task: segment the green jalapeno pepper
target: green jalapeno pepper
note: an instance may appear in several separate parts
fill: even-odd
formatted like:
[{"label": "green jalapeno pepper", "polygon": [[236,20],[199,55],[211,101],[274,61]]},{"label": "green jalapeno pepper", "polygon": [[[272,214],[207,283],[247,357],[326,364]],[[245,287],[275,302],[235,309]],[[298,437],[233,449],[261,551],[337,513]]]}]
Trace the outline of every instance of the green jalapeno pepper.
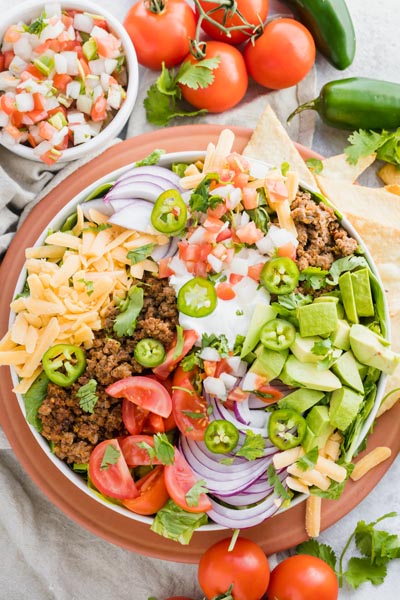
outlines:
[{"label": "green jalapeno pepper", "polygon": [[262,285],[271,293],[280,295],[292,292],[297,286],[299,279],[299,270],[295,262],[291,259],[287,257],[275,257],[266,262],[261,272],[260,280]]},{"label": "green jalapeno pepper", "polygon": [[177,303],[179,311],[189,316],[196,317],[204,317],[212,313],[215,309],[217,302],[217,295],[213,283],[206,279],[201,277],[195,277],[184,284],[178,292]]},{"label": "green jalapeno pepper", "polygon": [[277,351],[283,350],[289,348],[295,339],[296,331],[295,327],[287,320],[279,318],[275,318],[265,324],[261,330],[260,339],[261,342],[266,348]]},{"label": "green jalapeno pepper", "polygon": [[160,341],[153,338],[144,338],[137,343],[134,350],[134,356],[137,362],[144,367],[151,368],[155,367],[161,364],[165,357],[165,349],[163,345]]},{"label": "green jalapeno pepper", "polygon": [[374,130],[393,129],[400,126],[400,84],[367,78],[353,77],[329,82],[322,87],[318,97],[301,105],[289,115],[288,121],[304,110],[311,109],[317,111],[321,119],[327,124],[333,127],[352,131],[360,129]]},{"label": "green jalapeno pepper", "polygon": [[307,28],[311,33],[313,37],[317,48],[334,67],[340,70],[345,69],[352,64],[355,55],[356,47],[356,42],[354,26],[348,9],[345,0],[285,0],[294,10],[299,19]]},{"label": "green jalapeno pepper", "polygon": [[169,235],[175,235],[183,229],[187,220],[187,208],[179,192],[175,189],[171,189],[163,192],[156,201],[151,214],[151,221],[153,226],[156,230]]},{"label": "green jalapeno pepper", "polygon": [[206,429],[204,437],[204,441],[207,447],[211,452],[216,453],[225,454],[230,452],[237,446],[239,439],[239,432],[234,424],[226,420],[220,419],[211,422]]},{"label": "green jalapeno pepper", "polygon": [[47,350],[42,359],[43,368],[50,381],[62,387],[67,387],[73,384],[83,372],[86,366],[86,361],[84,351],[78,346],[66,344],[57,344]]},{"label": "green jalapeno pepper", "polygon": [[306,421],[301,414],[294,410],[290,409],[279,409],[271,413],[268,424],[268,434],[271,441],[275,446],[281,450],[286,450],[300,445],[306,433],[307,426]]}]

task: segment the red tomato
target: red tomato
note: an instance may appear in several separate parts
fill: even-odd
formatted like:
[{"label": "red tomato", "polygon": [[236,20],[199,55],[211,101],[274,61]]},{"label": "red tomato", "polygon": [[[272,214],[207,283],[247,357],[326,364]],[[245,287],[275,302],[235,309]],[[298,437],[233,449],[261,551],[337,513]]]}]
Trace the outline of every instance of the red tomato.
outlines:
[{"label": "red tomato", "polygon": [[[268,560],[260,546],[254,542],[239,536],[232,550],[228,551],[232,538],[223,539],[212,546],[201,556],[198,569],[198,579],[200,586],[208,600],[226,592],[233,583],[232,600],[260,600],[266,591],[268,586],[270,573]],[[326,600],[322,595],[318,600]],[[275,596],[271,596],[271,600],[275,600]],[[280,600],[284,600],[280,596],[276,596]]]},{"label": "red tomato", "polygon": [[168,378],[169,374],[173,371],[175,367],[182,359],[191,349],[199,337],[196,331],[192,330],[186,330],[183,332],[184,342],[182,351],[177,357],[173,356],[175,355],[176,342],[174,343],[172,348],[169,349],[164,360],[162,364],[157,367],[153,368],[153,372],[159,379],[164,380]]},{"label": "red tomato", "polygon": [[[268,13],[268,0],[237,0],[237,9],[244,18],[251,26],[244,30],[231,31],[229,36],[223,32],[215,25],[204,19],[201,25],[202,29],[212,38],[216,40],[223,41],[229,44],[237,45],[249,39],[252,34],[253,29],[264,22]],[[228,28],[229,27],[242,26],[244,23],[236,11],[231,17],[232,8],[227,5],[225,10],[221,8],[214,11],[220,4],[220,2],[209,2],[205,0],[199,0],[199,3],[205,12],[209,13],[213,11],[210,15],[214,20]],[[196,13],[200,14],[197,8]]]},{"label": "red tomato", "polygon": [[196,25],[196,16],[185,0],[161,0],[157,3],[159,6],[158,11],[155,1],[147,2],[140,0],[131,7],[124,20],[124,25],[134,44],[139,63],[151,69],[160,70],[163,62],[167,68],[172,67],[180,63],[185,57],[189,50],[189,40],[195,37]]},{"label": "red tomato", "polygon": [[[175,372],[173,377],[172,410],[176,424],[181,433],[190,439],[200,441],[204,439],[204,433],[209,423],[209,419],[207,413],[207,404],[201,396],[196,391],[193,382],[197,374],[195,370],[188,372],[184,371],[182,367],[178,367]],[[191,416],[197,414],[199,418]]]},{"label": "red tomato", "polygon": [[108,386],[105,391],[111,396],[117,398],[124,398],[137,405],[143,409],[149,411],[166,418],[170,415],[172,408],[172,404],[170,395],[163,385],[159,382],[152,378],[143,376],[131,376],[117,381]]},{"label": "red tomato", "polygon": [[270,583],[268,589],[268,598],[279,598],[279,600],[336,600],[338,597],[338,581],[335,573],[329,565],[319,558],[307,555],[295,555],[284,560],[275,567],[271,573]]},{"label": "red tomato", "polygon": [[[89,463],[89,475],[91,480],[97,489],[106,496],[122,499],[132,499],[138,496],[139,493],[133,480],[118,442],[115,438],[100,443],[95,447],[90,456]],[[109,462],[106,454],[109,447],[112,450],[109,457]]]},{"label": "red tomato", "polygon": [[[192,105],[200,109],[206,109],[212,113],[218,113],[230,109],[241,101],[246,92],[248,84],[248,77],[245,63],[242,54],[234,47],[222,42],[212,41],[208,41],[206,47],[206,58],[220,57],[220,63],[213,71],[214,77],[214,81],[205,88],[194,89],[184,85],[180,85],[183,97]],[[185,60],[194,63],[198,60],[190,54]]]},{"label": "red tomato", "polygon": [[279,18],[270,22],[265,26],[264,31],[253,43],[249,42],[244,49],[244,58],[249,75],[258,83],[270,89],[282,89],[295,85],[304,78],[311,69],[315,61],[316,50],[314,41],[309,31],[298,21],[288,18]]},{"label": "red tomato", "polygon": [[160,461],[156,458],[151,459],[146,449],[139,446],[140,443],[145,443],[154,448],[154,438],[150,435],[132,435],[119,439],[118,441],[125,460],[129,467],[134,467],[144,465],[160,464]]},{"label": "red tomato", "polygon": [[124,398],[122,402],[122,419],[125,426],[128,432],[133,435],[136,435],[141,433],[143,429],[144,423],[149,413],[147,410],[144,410],[129,400]]},{"label": "red tomato", "polygon": [[187,494],[197,482],[197,478],[181,453],[175,447],[175,456],[173,465],[166,465],[164,469],[165,483],[169,495],[175,503],[186,511],[196,513],[209,511],[212,506],[210,501],[206,494],[201,493],[195,506],[188,504],[186,497]]},{"label": "red tomato", "polygon": [[152,515],[162,508],[169,498],[164,479],[164,467],[161,465],[156,467],[136,482],[137,489],[139,493],[139,497],[129,500],[123,500],[122,504],[131,511],[143,515]]}]

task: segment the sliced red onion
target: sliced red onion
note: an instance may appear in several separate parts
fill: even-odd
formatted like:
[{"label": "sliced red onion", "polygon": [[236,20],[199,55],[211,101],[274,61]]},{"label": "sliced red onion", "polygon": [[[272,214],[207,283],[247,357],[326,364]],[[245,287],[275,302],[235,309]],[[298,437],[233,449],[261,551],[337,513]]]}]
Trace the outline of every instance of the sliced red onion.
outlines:
[{"label": "sliced red onion", "polygon": [[164,187],[156,182],[150,181],[135,181],[127,184],[115,184],[104,198],[104,202],[108,203],[112,200],[141,198],[148,201],[154,203],[163,192],[170,187]]},{"label": "sliced red onion", "polygon": [[109,219],[109,223],[115,224],[125,228],[135,230],[146,233],[156,233],[151,226],[151,215],[153,207],[152,204],[143,200],[134,200],[129,205],[114,213]]},{"label": "sliced red onion", "polygon": [[215,522],[230,529],[235,528],[239,529],[252,527],[261,523],[267,518],[270,517],[277,512],[279,507],[274,502],[280,498],[275,494],[270,494],[265,500],[251,507],[238,509],[228,507],[220,504],[211,497],[212,510],[208,511],[208,516]]},{"label": "sliced red onion", "polygon": [[171,237],[167,244],[160,245],[155,247],[151,255],[154,260],[158,261],[169,256],[173,256],[177,249],[177,243],[176,239]]},{"label": "sliced red onion", "polygon": [[122,209],[128,206],[133,202],[137,202],[138,201],[142,202],[142,200],[138,198],[133,199],[123,198],[119,198],[121,199],[116,199],[112,200],[108,203],[103,203],[106,207],[111,206],[113,210],[113,212],[117,212]]},{"label": "sliced red onion", "polygon": [[105,215],[110,216],[112,215],[114,211],[112,207],[105,204],[102,198],[95,198],[97,199],[90,200],[86,202],[83,202],[80,206],[82,210],[83,214],[86,219],[90,219],[90,210],[94,209],[100,212]]},{"label": "sliced red onion", "polygon": [[130,178],[140,176],[146,178],[164,178],[168,180],[172,185],[178,189],[181,189],[180,184],[180,179],[178,175],[169,169],[165,167],[161,167],[157,165],[150,165],[148,166],[136,167],[128,171],[123,174],[118,178],[116,183],[124,181]]}]

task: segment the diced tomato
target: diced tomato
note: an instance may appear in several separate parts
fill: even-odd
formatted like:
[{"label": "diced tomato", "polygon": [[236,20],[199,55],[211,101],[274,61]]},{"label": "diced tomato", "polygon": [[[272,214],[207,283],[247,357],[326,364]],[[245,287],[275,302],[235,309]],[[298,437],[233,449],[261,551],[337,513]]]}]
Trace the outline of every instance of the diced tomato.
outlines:
[{"label": "diced tomato", "polygon": [[12,137],[17,141],[19,142],[22,136],[22,134],[17,127],[10,123],[5,128],[4,126],[4,131],[5,131]]},{"label": "diced tomato", "polygon": [[34,48],[33,51],[34,52],[39,55],[43,54],[49,49],[51,41],[49,40],[45,40],[47,41],[43,42]]},{"label": "diced tomato", "polygon": [[265,186],[268,192],[269,197],[273,202],[277,202],[285,200],[288,198],[288,191],[286,186],[282,180],[273,178],[268,178],[268,176],[265,180]]},{"label": "diced tomato", "polygon": [[60,74],[56,73],[53,78],[53,86],[58,90],[63,93],[65,93],[67,85],[74,79],[69,75],[67,74]]},{"label": "diced tomato", "polygon": [[221,229],[224,225],[223,221],[215,217],[211,216],[207,216],[206,220],[204,221],[203,226],[208,230],[213,233],[219,233]]},{"label": "diced tomato", "polygon": [[236,297],[236,293],[232,287],[233,286],[229,283],[225,282],[218,284],[215,289],[216,289],[216,293],[218,297],[219,298],[226,301],[231,300]]},{"label": "diced tomato", "polygon": [[115,398],[124,398],[137,405],[141,408],[152,412],[163,417],[167,417],[170,415],[172,408],[171,396],[162,384],[152,378],[144,376],[130,376],[114,382],[105,389],[106,393]]},{"label": "diced tomato", "polygon": [[61,19],[63,23],[67,29],[72,25],[73,25],[73,20],[74,20],[72,16],[63,13],[61,17]]},{"label": "diced tomato", "polygon": [[12,44],[16,42],[20,39],[22,34],[21,29],[18,25],[11,25],[6,31],[4,35],[3,41],[7,43],[11,43]]},{"label": "diced tomato", "polygon": [[249,223],[243,226],[236,230],[236,234],[240,241],[250,245],[261,239],[264,235],[262,231],[258,229],[253,221],[250,221]]},{"label": "diced tomato", "polygon": [[35,110],[24,113],[31,119],[33,123],[38,123],[43,120],[47,119],[49,115],[47,111]]},{"label": "diced tomato", "polygon": [[283,396],[283,392],[280,390],[268,384],[264,384],[259,387],[254,393],[256,394],[258,398],[267,404],[273,404],[280,400]]},{"label": "diced tomato", "polygon": [[94,103],[91,110],[91,117],[94,122],[102,121],[106,118],[107,102],[106,98],[103,96],[99,96]]},{"label": "diced tomato", "polygon": [[[123,499],[132,499],[138,496],[139,493],[133,480],[117,440],[115,439],[109,439],[98,444],[91,453],[89,461],[89,475],[91,480],[97,489],[106,496]],[[110,449],[109,456],[107,459],[107,453]]]},{"label": "diced tomato", "polygon": [[107,32],[108,30],[108,26],[106,20],[98,16],[93,16],[93,18],[95,26],[105,29]]},{"label": "diced tomato", "polygon": [[227,209],[226,204],[223,202],[219,202],[213,209],[209,208],[208,207],[207,212],[208,216],[213,217],[220,219],[225,213],[226,215]]},{"label": "diced tomato", "polygon": [[165,433],[165,426],[163,417],[154,413],[150,412],[146,418],[143,427],[143,433],[150,434],[161,433]]},{"label": "diced tomato", "polygon": [[256,189],[254,188],[247,187],[243,187],[242,192],[242,200],[244,207],[246,210],[250,210],[254,209],[258,207],[258,193]]},{"label": "diced tomato", "polygon": [[237,402],[241,402],[247,400],[250,394],[251,393],[243,390],[239,387],[235,387],[235,388],[231,390],[228,394],[228,401]]},{"label": "diced tomato", "polygon": [[10,121],[12,125],[20,129],[23,124],[23,119],[24,113],[18,111],[14,111],[10,116]]},{"label": "diced tomato", "polygon": [[0,109],[5,113],[10,116],[15,110],[15,100],[11,95],[5,94],[1,96],[0,97]]},{"label": "diced tomato", "polygon": [[67,149],[69,145],[69,140],[70,138],[69,133],[65,135],[61,143],[54,146],[56,149],[61,151]]},{"label": "diced tomato", "polygon": [[238,283],[243,279],[243,275],[235,274],[236,273],[231,273],[229,277],[229,282],[233,285],[237,284]]},{"label": "diced tomato", "polygon": [[249,174],[247,173],[237,173],[234,178],[232,182],[235,187],[242,189],[248,184],[249,178]]},{"label": "diced tomato", "polygon": [[33,93],[34,104],[34,108],[35,110],[44,111],[45,109],[45,97],[41,94],[37,92]]},{"label": "diced tomato", "polygon": [[293,243],[292,242],[288,242],[288,243],[281,246],[277,248],[276,255],[280,257],[288,257],[295,261],[296,257],[296,249]]},{"label": "diced tomato", "polygon": [[46,121],[41,121],[38,126],[38,132],[41,137],[46,140],[50,141],[55,133],[57,133],[57,129],[48,122]]},{"label": "diced tomato", "polygon": [[203,365],[204,371],[206,375],[207,376],[214,377],[216,371],[217,363],[216,361],[204,360]]},{"label": "diced tomato", "polygon": [[108,36],[94,37],[95,41],[96,39],[97,49],[98,53],[100,57],[107,58],[113,58],[115,54],[119,49],[119,42],[115,36],[111,34],[106,35]]},{"label": "diced tomato", "polygon": [[83,72],[85,76],[89,75],[91,73],[87,60],[84,58],[82,57],[78,59],[81,66]]},{"label": "diced tomato", "polygon": [[231,169],[222,168],[224,169],[218,169],[219,179],[220,179],[220,183],[228,183],[232,182],[235,176],[235,171]]},{"label": "diced tomato", "polygon": [[50,166],[56,163],[61,157],[61,153],[59,154],[55,153],[51,148],[50,150],[40,156],[40,159],[46,164]]},{"label": "diced tomato", "polygon": [[5,69],[4,65],[5,61],[4,54],[0,52],[0,72],[4,71]]},{"label": "diced tomato", "polygon": [[24,73],[28,73],[31,76],[38,80],[44,80],[46,76],[42,73],[37,68],[34,64],[29,64],[21,75],[21,79],[23,79],[23,77]]},{"label": "diced tomato", "polygon": [[4,70],[8,70],[9,67],[15,55],[13,51],[11,50],[7,50],[3,52],[4,62]]},{"label": "diced tomato", "polygon": [[248,276],[252,279],[258,282],[260,281],[261,272],[263,268],[265,263],[257,263],[259,264],[252,265],[248,267]]},{"label": "diced tomato", "polygon": [[172,411],[170,417],[164,418],[164,428],[165,432],[171,431],[171,430],[176,428],[176,424],[175,419],[173,412]]},{"label": "diced tomato", "polygon": [[196,244],[190,244],[187,242],[178,242],[178,251],[180,259],[186,261],[191,261],[195,262],[200,260],[200,245]]},{"label": "diced tomato", "polygon": [[169,495],[165,484],[164,467],[161,465],[156,467],[136,482],[136,486],[139,493],[139,497],[128,500],[122,500],[122,504],[128,509],[136,514],[147,515],[152,515],[159,511],[169,499]]},{"label": "diced tomato", "polygon": [[248,160],[242,155],[236,152],[232,152],[232,153],[228,155],[225,159],[230,169],[234,170],[237,173],[245,172],[249,172],[250,168],[250,164]]},{"label": "diced tomato", "polygon": [[169,265],[171,260],[171,257],[166,257],[159,260],[159,270],[158,274],[159,278],[166,278],[174,274],[174,272],[170,267]]},{"label": "diced tomato", "polygon": [[232,233],[231,229],[228,228],[222,231],[218,234],[216,239],[217,243],[220,242],[224,241],[231,238],[232,237]]},{"label": "diced tomato", "polygon": [[28,133],[27,136],[27,140],[29,143],[33,148],[37,146],[37,144],[34,138],[31,133]]},{"label": "diced tomato", "polygon": [[221,359],[217,364],[216,369],[215,376],[218,377],[223,373],[231,373],[232,369],[225,358],[221,358]]},{"label": "diced tomato", "polygon": [[161,380],[166,380],[177,364],[181,361],[183,357],[187,355],[194,345],[198,338],[198,333],[194,330],[184,330],[183,334],[184,340],[182,351],[177,357],[175,356],[176,338],[172,346],[168,351],[162,364],[152,369],[154,374]]},{"label": "diced tomato", "polygon": [[213,508],[209,499],[204,492],[200,494],[198,500],[194,503],[188,501],[187,494],[197,482],[197,478],[189,465],[181,453],[175,447],[175,460],[173,465],[168,465],[164,467],[165,484],[169,495],[177,505],[187,511],[196,513],[201,512],[205,512]]},{"label": "diced tomato", "polygon": [[63,106],[58,106],[48,111],[48,116],[52,116],[58,113],[58,112],[62,112],[62,113],[66,119],[67,115],[67,109]]}]

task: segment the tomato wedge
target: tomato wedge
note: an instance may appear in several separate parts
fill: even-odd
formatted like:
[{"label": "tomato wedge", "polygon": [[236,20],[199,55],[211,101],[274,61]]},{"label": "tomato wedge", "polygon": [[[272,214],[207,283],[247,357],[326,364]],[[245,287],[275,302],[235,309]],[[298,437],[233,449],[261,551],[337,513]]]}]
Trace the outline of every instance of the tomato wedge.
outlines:
[{"label": "tomato wedge", "polygon": [[155,468],[135,483],[140,494],[137,498],[129,500],[123,500],[122,504],[131,511],[143,515],[150,515],[155,513],[162,508],[169,498],[169,495],[166,486],[164,476],[164,467],[161,465]]},{"label": "tomato wedge", "polygon": [[197,374],[197,370],[186,372],[182,367],[178,367],[173,376],[172,411],[175,419],[176,425],[183,435],[191,439],[199,441],[203,440],[205,431],[209,423],[209,419],[207,413],[207,404],[203,398],[197,393],[193,384],[195,378]]},{"label": "tomato wedge", "polygon": [[117,439],[111,439],[105,440],[97,445],[91,454],[89,461],[89,475],[91,480],[97,489],[103,494],[112,498],[127,499],[132,499],[138,496],[139,494],[124,457]]},{"label": "tomato wedge", "polygon": [[195,513],[209,511],[212,507],[211,502],[205,493],[201,493],[195,503],[189,502],[188,504],[187,494],[197,482],[197,478],[181,453],[175,447],[175,453],[174,464],[165,466],[164,472],[166,488],[170,496],[175,503],[186,511]]},{"label": "tomato wedge", "polygon": [[139,446],[138,444],[145,443],[154,448],[154,438],[150,435],[132,435],[119,439],[118,441],[125,460],[129,467],[133,467],[145,465],[160,464],[160,461],[155,457],[151,459],[146,449]]},{"label": "tomato wedge", "polygon": [[135,435],[140,434],[143,430],[144,423],[149,413],[149,411],[143,409],[132,402],[124,398],[122,402],[122,419],[125,426],[127,430],[130,434]]},{"label": "tomato wedge", "polygon": [[163,385],[159,382],[152,378],[143,376],[132,376],[117,381],[108,386],[105,391],[112,397],[120,398],[124,398],[145,410],[149,411],[166,418],[170,415],[172,408],[171,396]]},{"label": "tomato wedge", "polygon": [[174,368],[191,349],[199,337],[197,332],[194,330],[185,330],[183,333],[184,341],[181,353],[177,356],[175,356],[176,346],[176,342],[174,343],[172,348],[169,349],[162,364],[153,369],[153,373],[162,380],[167,378],[170,373],[174,370]]}]

